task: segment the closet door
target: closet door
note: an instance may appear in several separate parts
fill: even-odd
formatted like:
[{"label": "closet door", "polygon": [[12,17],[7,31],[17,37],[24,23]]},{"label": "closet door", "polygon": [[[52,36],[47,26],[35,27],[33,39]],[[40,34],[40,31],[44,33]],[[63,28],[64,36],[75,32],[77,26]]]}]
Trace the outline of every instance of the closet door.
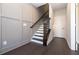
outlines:
[{"label": "closet door", "polygon": [[17,44],[21,41],[21,25],[19,20],[12,19],[8,18],[2,18],[2,47],[5,48],[11,47]]}]

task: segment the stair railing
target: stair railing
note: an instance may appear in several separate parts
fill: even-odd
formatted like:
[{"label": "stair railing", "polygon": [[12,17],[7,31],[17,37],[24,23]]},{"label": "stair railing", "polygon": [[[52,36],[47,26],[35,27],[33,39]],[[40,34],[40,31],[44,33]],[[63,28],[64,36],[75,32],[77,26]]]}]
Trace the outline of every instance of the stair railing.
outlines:
[{"label": "stair railing", "polygon": [[44,34],[43,39],[43,46],[47,46],[47,42],[50,30],[49,26],[50,22],[50,19],[47,19],[43,24],[44,28],[43,26],[44,31],[43,29]]}]

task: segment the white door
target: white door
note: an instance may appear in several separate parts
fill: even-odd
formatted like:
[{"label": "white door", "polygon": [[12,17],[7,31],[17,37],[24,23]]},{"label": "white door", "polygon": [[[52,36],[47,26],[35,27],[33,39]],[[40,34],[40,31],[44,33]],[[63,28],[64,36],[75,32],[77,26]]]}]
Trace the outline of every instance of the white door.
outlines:
[{"label": "white door", "polygon": [[65,34],[66,30],[65,32],[66,26],[65,27],[66,22],[66,18],[63,14],[63,16],[55,16],[54,21],[53,30],[54,28],[54,36],[56,37],[60,37],[64,38],[65,36]]}]

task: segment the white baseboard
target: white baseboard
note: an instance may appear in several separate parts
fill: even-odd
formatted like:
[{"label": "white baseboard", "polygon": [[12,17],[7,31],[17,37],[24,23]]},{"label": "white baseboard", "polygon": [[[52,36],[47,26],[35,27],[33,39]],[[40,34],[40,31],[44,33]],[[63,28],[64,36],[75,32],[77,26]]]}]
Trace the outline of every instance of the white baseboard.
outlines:
[{"label": "white baseboard", "polygon": [[17,48],[26,44],[30,42],[29,40],[29,42],[25,41],[21,42],[17,44],[15,44],[15,45],[11,47],[5,48],[0,49],[0,55],[10,51]]}]

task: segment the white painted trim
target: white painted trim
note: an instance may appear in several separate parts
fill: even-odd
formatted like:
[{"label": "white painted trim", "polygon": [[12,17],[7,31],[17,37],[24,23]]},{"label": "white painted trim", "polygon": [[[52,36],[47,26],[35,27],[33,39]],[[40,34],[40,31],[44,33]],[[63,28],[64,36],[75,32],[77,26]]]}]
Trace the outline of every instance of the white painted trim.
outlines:
[{"label": "white painted trim", "polygon": [[76,6],[75,8],[75,3],[72,3],[71,6],[71,50],[75,50],[75,45],[76,47],[75,42],[76,44],[75,39],[76,36],[75,31],[76,31],[75,28],[75,10]]},{"label": "white painted trim", "polygon": [[29,43],[30,42],[24,41],[22,42],[20,42],[11,47],[5,48],[0,49],[0,55],[10,51],[19,47]]}]

